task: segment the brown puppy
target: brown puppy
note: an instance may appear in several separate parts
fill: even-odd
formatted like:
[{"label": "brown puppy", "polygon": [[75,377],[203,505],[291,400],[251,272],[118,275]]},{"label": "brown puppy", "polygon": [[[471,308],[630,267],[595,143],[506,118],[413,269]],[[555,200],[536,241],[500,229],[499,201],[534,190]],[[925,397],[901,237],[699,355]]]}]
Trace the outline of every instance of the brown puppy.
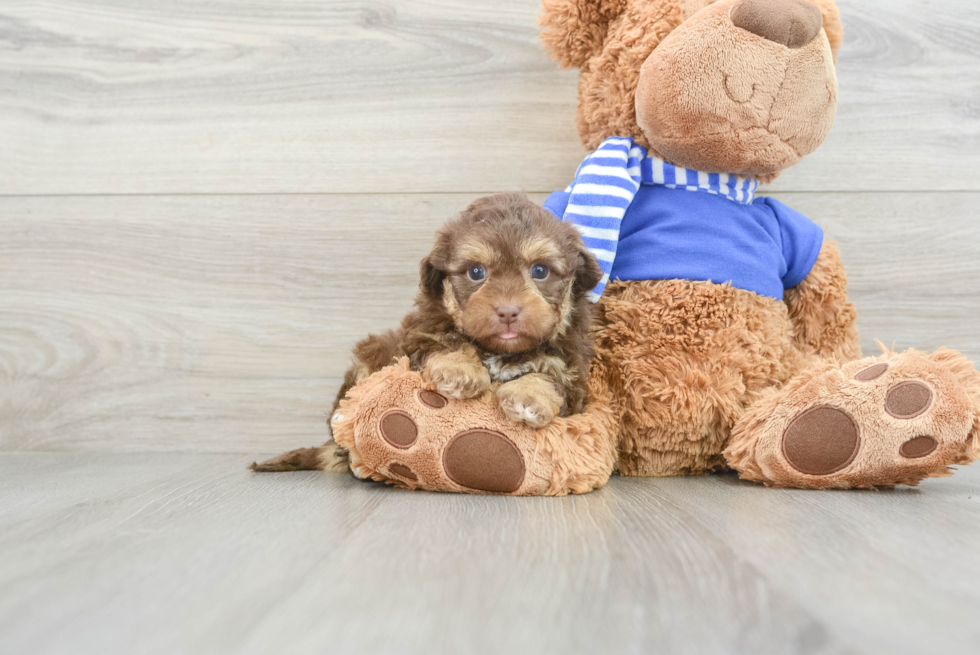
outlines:
[{"label": "brown puppy", "polygon": [[352,385],[402,356],[409,356],[413,369],[418,370],[444,394],[459,399],[474,398],[492,389],[507,417],[538,428],[548,424],[556,415],[581,412],[587,398],[587,371],[592,349],[588,336],[592,308],[586,297],[603,275],[593,255],[586,250],[577,230],[518,194],[503,194],[479,199],[438,231],[434,250],[422,261],[420,291],[413,311],[403,319],[400,329],[368,337],[354,347],[355,364],[346,374],[334,410]]},{"label": "brown puppy", "polygon": [[[581,412],[587,400],[588,368],[592,353],[589,337],[592,307],[587,297],[603,275],[596,260],[585,247],[577,230],[519,194],[503,194],[478,199],[438,231],[434,250],[421,262],[420,290],[413,310],[403,319],[400,328],[365,338],[353,347],[354,365],[347,371],[330,415],[353,385],[401,357],[409,356],[412,368],[419,371],[445,395],[459,399],[473,398],[492,390],[508,419],[541,428],[557,416]],[[278,471],[320,468],[346,470],[346,452],[330,440],[324,447],[295,450],[253,467],[255,471]]]}]

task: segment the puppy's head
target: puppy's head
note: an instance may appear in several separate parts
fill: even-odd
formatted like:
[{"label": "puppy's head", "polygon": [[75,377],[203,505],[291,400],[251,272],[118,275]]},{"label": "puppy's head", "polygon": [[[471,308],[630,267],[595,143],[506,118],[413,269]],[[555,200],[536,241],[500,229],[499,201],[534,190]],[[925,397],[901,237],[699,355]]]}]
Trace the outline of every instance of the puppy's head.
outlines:
[{"label": "puppy's head", "polygon": [[602,273],[595,258],[585,247],[578,232],[572,225],[562,222],[520,194],[502,194],[477,200],[438,232],[434,250],[421,264],[422,290],[451,316],[457,328],[488,351],[514,353],[526,351],[566,333],[580,315],[587,313],[586,295],[599,283]]}]

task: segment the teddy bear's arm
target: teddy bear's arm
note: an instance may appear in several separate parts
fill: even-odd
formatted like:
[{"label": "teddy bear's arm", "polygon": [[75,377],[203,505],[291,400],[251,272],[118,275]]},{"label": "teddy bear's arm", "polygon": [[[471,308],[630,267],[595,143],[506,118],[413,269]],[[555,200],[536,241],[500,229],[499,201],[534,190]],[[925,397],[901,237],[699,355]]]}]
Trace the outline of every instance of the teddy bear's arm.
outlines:
[{"label": "teddy bear's arm", "polygon": [[794,329],[794,338],[804,353],[826,359],[836,358],[842,361],[850,361],[861,357],[859,339],[856,325],[857,313],[847,294],[847,277],[835,242],[824,242],[816,262],[807,277],[797,286],[786,291],[784,297]]}]

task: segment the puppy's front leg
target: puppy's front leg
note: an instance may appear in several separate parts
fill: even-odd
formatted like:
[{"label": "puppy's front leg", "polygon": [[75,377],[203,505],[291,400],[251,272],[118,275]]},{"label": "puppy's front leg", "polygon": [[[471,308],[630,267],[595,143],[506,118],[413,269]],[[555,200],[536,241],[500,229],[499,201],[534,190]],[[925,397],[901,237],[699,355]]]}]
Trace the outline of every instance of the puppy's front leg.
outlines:
[{"label": "puppy's front leg", "polygon": [[503,411],[509,420],[516,422],[523,422],[534,428],[540,428],[548,425],[561,410],[563,400],[550,376],[539,373],[531,373],[501,385],[496,391],[496,396]]},{"label": "puppy's front leg", "polygon": [[489,373],[480,360],[475,349],[467,344],[455,350],[434,353],[427,358],[422,374],[425,379],[434,383],[441,393],[456,399],[467,399],[479,396],[488,390],[491,382]]}]

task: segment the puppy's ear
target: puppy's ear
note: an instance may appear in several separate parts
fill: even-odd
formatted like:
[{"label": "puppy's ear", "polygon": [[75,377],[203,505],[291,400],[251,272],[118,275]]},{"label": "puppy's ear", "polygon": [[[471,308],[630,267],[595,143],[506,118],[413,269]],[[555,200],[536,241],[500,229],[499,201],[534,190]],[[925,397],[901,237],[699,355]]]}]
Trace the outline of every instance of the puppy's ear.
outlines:
[{"label": "puppy's ear", "polygon": [[604,274],[596,258],[583,244],[579,248],[578,256],[579,262],[575,272],[575,279],[573,287],[573,294],[576,299],[581,297],[594,289],[596,285],[600,282]]},{"label": "puppy's ear", "polygon": [[441,298],[443,293],[443,282],[447,276],[446,266],[448,262],[450,237],[443,231],[439,231],[436,236],[436,242],[432,251],[420,262],[420,289],[432,298],[437,300]]}]

